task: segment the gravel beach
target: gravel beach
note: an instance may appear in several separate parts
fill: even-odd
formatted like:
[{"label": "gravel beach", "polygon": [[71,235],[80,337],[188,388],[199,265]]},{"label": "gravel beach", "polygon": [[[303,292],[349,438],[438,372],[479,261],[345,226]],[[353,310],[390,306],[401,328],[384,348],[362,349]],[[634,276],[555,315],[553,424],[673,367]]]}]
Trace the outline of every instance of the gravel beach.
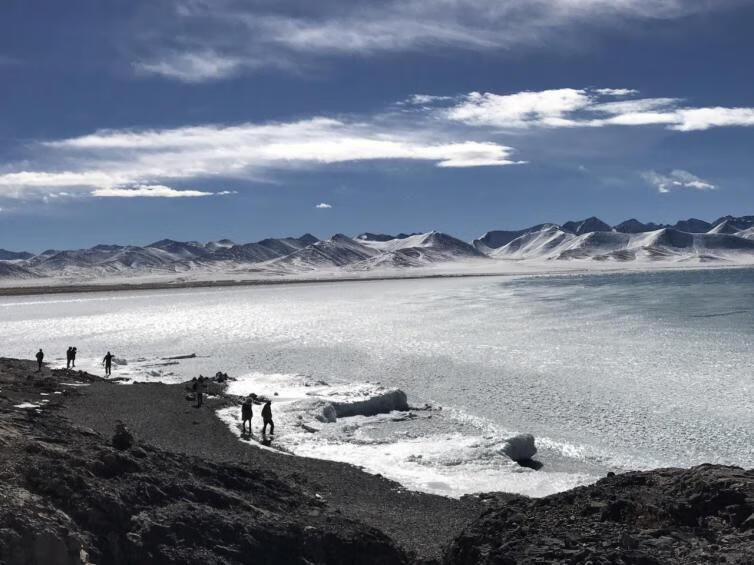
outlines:
[{"label": "gravel beach", "polygon": [[[321,460],[291,456],[257,448],[239,441],[215,415],[215,411],[227,404],[222,398],[209,399],[202,408],[196,409],[193,402],[187,401],[185,385],[146,384],[118,385],[107,382],[95,382],[90,386],[81,388],[76,396],[66,403],[63,413],[74,423],[90,427],[104,435],[112,434],[116,421],[123,421],[139,440],[163,449],[200,457],[213,461],[237,464],[249,469],[271,471],[281,478],[305,485],[345,515],[384,532],[406,551],[424,559],[438,559],[444,548],[484,509],[484,504],[474,497],[466,497],[461,500],[407,491],[395,482],[366,473],[351,465]],[[255,414],[254,428],[260,425],[259,416]]]},{"label": "gravel beach", "polygon": [[120,385],[80,371],[37,369],[32,361],[0,358],[0,565],[100,565],[163,564],[224,565],[254,563],[312,565],[389,564],[497,565],[574,564],[588,565],[695,565],[706,563],[748,565],[754,562],[754,470],[714,465],[612,474],[591,485],[537,499],[505,493],[491,493],[454,499],[407,491],[396,483],[347,464],[298,457],[240,442],[214,412],[237,400],[223,395],[219,384],[210,384],[211,398],[199,409],[187,397],[185,385],[145,384]]}]

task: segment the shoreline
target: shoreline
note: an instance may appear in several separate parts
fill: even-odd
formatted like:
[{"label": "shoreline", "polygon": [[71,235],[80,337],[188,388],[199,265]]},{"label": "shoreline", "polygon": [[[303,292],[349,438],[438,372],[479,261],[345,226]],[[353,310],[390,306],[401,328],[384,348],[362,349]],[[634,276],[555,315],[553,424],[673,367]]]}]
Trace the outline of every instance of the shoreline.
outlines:
[{"label": "shoreline", "polygon": [[356,276],[307,278],[262,278],[201,280],[183,281],[174,279],[162,281],[129,283],[125,282],[84,284],[80,283],[64,284],[16,286],[0,286],[0,297],[109,292],[187,289],[200,288],[230,288],[283,285],[328,284],[334,283],[446,279],[486,277],[580,276],[587,275],[645,273],[685,271],[693,271],[754,269],[754,264],[711,264],[709,265],[650,265],[639,268],[568,268],[558,269],[503,271],[487,271],[475,272],[471,271],[438,273],[424,272],[404,274],[389,274],[360,277]]},{"label": "shoreline", "polygon": [[[610,474],[596,483],[539,499],[497,492],[455,499],[409,491],[394,482],[349,464],[284,454],[241,442],[215,414],[234,399],[217,396],[198,409],[186,396],[185,384],[142,383],[123,386],[83,372],[44,368],[38,373],[33,361],[0,358],[0,455],[4,461],[4,480],[0,487],[0,554],[21,556],[9,562],[28,563],[27,554],[47,562],[65,552],[71,565],[184,562],[239,564],[253,562],[303,562],[315,564],[485,565],[579,563],[640,563],[648,565],[693,565],[704,562],[751,563],[754,558],[754,470],[718,465]],[[133,434],[125,446],[112,433],[119,421]]]}]

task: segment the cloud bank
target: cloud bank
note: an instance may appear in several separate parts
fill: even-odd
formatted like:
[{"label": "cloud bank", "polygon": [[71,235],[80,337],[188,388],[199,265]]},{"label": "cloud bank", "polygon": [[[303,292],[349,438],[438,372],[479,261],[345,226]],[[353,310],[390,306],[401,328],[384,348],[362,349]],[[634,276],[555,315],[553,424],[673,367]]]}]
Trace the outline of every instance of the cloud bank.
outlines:
[{"label": "cloud bank", "polygon": [[370,0],[299,2],[295,0],[260,1],[222,0],[174,0],[170,11],[144,18],[136,47],[145,53],[133,64],[139,72],[187,82],[216,80],[267,67],[295,69],[308,65],[312,60],[343,55],[370,56],[377,54],[445,48],[481,51],[517,49],[547,44],[558,40],[581,41],[589,28],[620,27],[655,20],[669,21],[711,10],[722,10],[742,0],[554,0],[384,0],[377,2]]},{"label": "cloud bank", "polygon": [[[457,96],[423,94],[410,97],[380,114],[343,117],[317,117],[285,122],[190,126],[167,129],[138,129],[102,130],[78,137],[44,141],[33,147],[33,156],[21,165],[0,164],[0,196],[21,198],[65,189],[100,197],[158,197],[171,198],[207,196],[214,193],[182,187],[185,182],[194,186],[215,179],[261,180],[284,170],[316,169],[337,164],[402,160],[428,164],[442,168],[496,167],[527,163],[514,157],[516,149],[499,141],[508,134],[534,130],[542,132],[539,143],[548,144],[546,132],[557,129],[594,128],[663,127],[682,134],[718,127],[754,127],[754,108],[696,107],[677,97],[641,97],[635,89],[621,88],[566,88],[503,94],[473,92]],[[677,187],[703,189],[715,188],[701,179],[678,176],[677,171],[655,184],[662,193]],[[536,161],[537,154],[522,157]]]},{"label": "cloud bank", "polygon": [[261,124],[248,123],[231,126],[209,125],[157,130],[104,130],[80,137],[43,142],[36,153],[42,157],[36,167],[0,174],[0,195],[22,197],[39,190],[66,188],[94,191],[95,196],[127,197],[132,196],[174,197],[203,196],[207,194],[169,188],[162,183],[178,181],[196,181],[214,178],[253,179],[264,171],[321,166],[372,160],[406,160],[432,163],[439,167],[450,168],[511,165],[519,162],[512,159],[513,148],[492,141],[454,140],[442,131],[426,129],[415,123],[413,127],[391,126],[362,120],[352,121],[318,117],[302,121]]},{"label": "cloud bank", "polygon": [[629,89],[584,89],[562,88],[540,91],[527,91],[510,94],[500,94],[472,92],[459,98],[450,106],[441,110],[449,119],[469,125],[510,129],[663,125],[669,129],[683,132],[705,130],[715,127],[754,126],[754,108],[708,107],[692,107],[679,98],[629,98],[621,100],[612,100],[616,97],[635,96],[637,91]]},{"label": "cloud bank", "polygon": [[110,197],[129,198],[140,197],[163,198],[179,198],[211,196],[216,193],[196,190],[179,190],[163,185],[139,185],[131,188],[117,188],[113,187],[99,188],[91,192],[91,195],[97,197]]}]

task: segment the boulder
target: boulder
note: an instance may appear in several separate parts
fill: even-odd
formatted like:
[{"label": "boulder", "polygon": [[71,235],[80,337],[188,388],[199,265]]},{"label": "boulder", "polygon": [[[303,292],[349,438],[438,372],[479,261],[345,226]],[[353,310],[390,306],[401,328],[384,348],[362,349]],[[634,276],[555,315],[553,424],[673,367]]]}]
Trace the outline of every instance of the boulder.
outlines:
[{"label": "boulder", "polygon": [[533,435],[529,434],[520,434],[508,439],[502,449],[502,452],[516,462],[528,461],[537,453],[537,449],[535,445],[535,439]]},{"label": "boulder", "polygon": [[317,416],[318,420],[325,423],[335,423],[337,420],[337,413],[335,407],[329,402],[324,404],[322,408],[321,414]]},{"label": "boulder", "polygon": [[118,423],[115,428],[115,432],[112,439],[112,446],[119,450],[125,450],[131,448],[135,441],[133,435],[123,423]]}]

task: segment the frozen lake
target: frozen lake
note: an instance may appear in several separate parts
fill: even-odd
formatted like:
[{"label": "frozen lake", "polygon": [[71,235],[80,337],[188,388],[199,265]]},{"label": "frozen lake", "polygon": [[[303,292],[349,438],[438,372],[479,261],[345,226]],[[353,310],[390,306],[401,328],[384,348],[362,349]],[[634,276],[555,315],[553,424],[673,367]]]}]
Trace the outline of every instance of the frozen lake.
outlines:
[{"label": "frozen lake", "polygon": [[[175,381],[221,370],[238,377],[236,392],[280,392],[275,413],[280,445],[296,453],[352,462],[400,481],[411,488],[457,496],[466,492],[503,490],[542,495],[596,479],[610,469],[620,470],[714,462],[754,467],[754,269],[504,278],[500,277],[359,282],[201,290],[122,292],[0,298],[1,355],[31,358],[39,346],[62,366],[68,345],[79,347],[79,367],[101,372],[98,362],[108,349],[129,363],[113,373],[137,379]],[[298,399],[316,394],[324,381],[339,395],[364,394],[379,386],[401,388],[415,407],[429,402],[436,410],[418,412],[409,420],[389,416],[343,418],[334,424],[318,424],[317,433],[295,431]],[[503,438],[518,431],[536,435],[544,468],[537,472],[520,468],[498,454]],[[200,357],[165,366],[160,358],[196,352]],[[235,429],[236,411],[219,414]]]}]

